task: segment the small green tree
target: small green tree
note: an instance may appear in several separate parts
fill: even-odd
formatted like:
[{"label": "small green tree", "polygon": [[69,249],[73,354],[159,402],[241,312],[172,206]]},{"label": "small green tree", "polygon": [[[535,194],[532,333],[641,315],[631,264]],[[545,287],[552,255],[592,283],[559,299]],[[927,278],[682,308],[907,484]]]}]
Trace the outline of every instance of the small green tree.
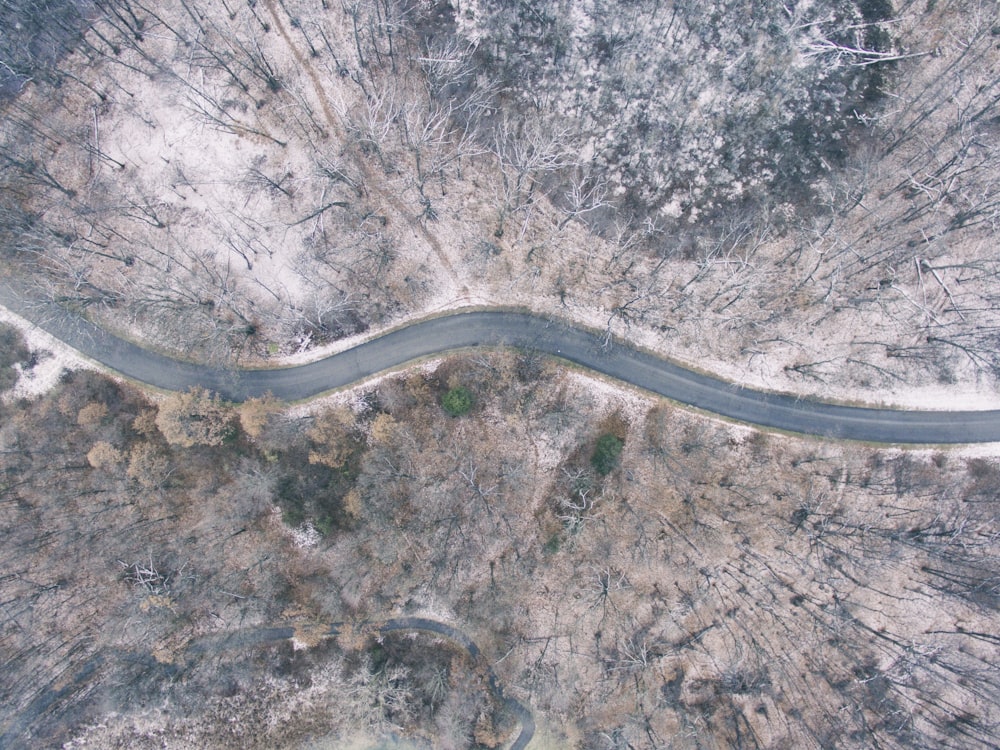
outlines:
[{"label": "small green tree", "polygon": [[604,476],[610,473],[616,466],[624,444],[623,440],[612,434],[604,434],[598,440],[591,458],[591,464],[597,473]]},{"label": "small green tree", "polygon": [[473,397],[471,392],[466,388],[462,386],[456,386],[448,391],[442,398],[442,407],[450,416],[455,417],[461,416],[469,412],[473,405]]}]

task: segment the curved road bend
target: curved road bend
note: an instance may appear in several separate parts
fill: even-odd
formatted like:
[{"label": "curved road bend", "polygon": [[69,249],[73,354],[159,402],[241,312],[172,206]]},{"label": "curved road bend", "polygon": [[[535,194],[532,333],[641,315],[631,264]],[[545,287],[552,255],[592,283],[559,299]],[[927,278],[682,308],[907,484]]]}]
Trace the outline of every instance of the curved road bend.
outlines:
[{"label": "curved road bend", "polygon": [[644,389],[680,403],[735,420],[771,428],[829,438],[905,444],[966,443],[1000,442],[1000,411],[908,411],[847,406],[748,389],[685,368],[616,340],[611,347],[602,347],[603,335],[525,313],[501,310],[462,312],[416,322],[324,359],[307,364],[277,369],[224,370],[180,361],[152,352],[116,337],[80,317],[53,307],[34,308],[0,283],[0,301],[82,353],[127,376],[166,390],[183,390],[196,384],[218,392],[228,399],[237,401],[269,391],[282,400],[300,400],[356,382],[414,360],[461,348],[479,346],[503,346],[537,350]]},{"label": "curved road bend", "polygon": [[[464,650],[474,662],[480,660],[481,652],[475,643],[462,631],[445,623],[418,617],[402,617],[385,621],[380,628],[380,632],[415,630],[433,633],[442,636]],[[508,750],[524,750],[534,735],[535,725],[532,713],[522,704],[514,698],[506,696],[491,666],[486,663],[486,673],[489,688],[494,695],[517,719],[521,727],[520,732]]]}]

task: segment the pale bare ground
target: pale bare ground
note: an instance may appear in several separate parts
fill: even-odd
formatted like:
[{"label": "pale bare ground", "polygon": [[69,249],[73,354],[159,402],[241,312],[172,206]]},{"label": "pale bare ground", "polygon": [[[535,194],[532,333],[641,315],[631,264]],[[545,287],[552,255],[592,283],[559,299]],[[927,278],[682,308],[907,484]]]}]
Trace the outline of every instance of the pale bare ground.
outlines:
[{"label": "pale bare ground", "polygon": [[[374,75],[368,97],[323,54],[313,57],[280,8],[267,6],[273,26],[267,33],[243,10],[233,22],[220,15],[213,22],[258,43],[282,77],[278,95],[251,81],[252,94],[244,97],[217,68],[174,62],[175,74],[149,78],[108,64],[110,101],[85,118],[111,161],[92,158],[84,187],[93,203],[121,206],[108,220],[129,242],[111,237],[104,256],[87,256],[82,243],[66,252],[66,264],[85,266],[88,278],[133,300],[128,318],[117,312],[96,315],[111,326],[160,345],[172,345],[185,328],[197,331],[203,342],[220,335],[220,325],[200,322],[206,299],[234,329],[252,320],[265,342],[243,353],[252,360],[287,364],[321,356],[414,318],[471,305],[518,306],[611,332],[637,345],[751,387],[854,402],[929,409],[988,408],[1000,405],[993,376],[959,352],[947,365],[949,383],[939,382],[939,370],[892,354],[892,349],[919,343],[928,325],[967,314],[952,311],[957,280],[944,266],[975,261],[990,248],[991,229],[981,228],[960,233],[934,256],[935,274],[918,270],[928,251],[911,252],[906,262],[891,260],[893,282],[860,307],[850,302],[881,274],[879,263],[850,281],[835,281],[846,259],[835,244],[898,209],[898,193],[864,213],[848,213],[806,249],[811,219],[803,216],[797,230],[780,235],[764,227],[727,253],[701,260],[672,256],[667,262],[627,247],[669,232],[666,224],[599,237],[552,205],[540,190],[509,216],[503,237],[494,237],[501,186],[496,156],[473,148],[424,185],[436,217],[422,217],[415,156],[450,158],[461,149],[444,125],[432,146],[409,147],[391,118],[420,102],[419,76]],[[955,36],[920,40],[923,19],[912,8],[903,17],[901,29],[938,52],[904,74],[931,79],[963,51]],[[351,60],[352,39],[346,14],[330,9],[319,19],[345,62]],[[208,105],[183,79],[219,100],[232,95],[230,128],[210,124],[198,107]],[[898,151],[864,178],[878,186],[905,169],[906,154]],[[371,271],[364,260],[379,241],[392,246],[391,261]],[[166,33],[149,42],[155,56],[170,60],[179,47]],[[346,321],[331,344],[313,330],[318,319]],[[349,209],[334,207],[303,223],[296,223],[333,199],[351,204]],[[323,166],[339,168],[361,191],[330,179]],[[961,285],[970,305],[984,293],[973,281]],[[349,313],[363,317],[368,331],[352,334]],[[357,223],[359,213],[384,216],[384,224]],[[143,259],[128,267],[110,257],[127,253]],[[795,208],[783,205],[783,222],[796,224]],[[346,248],[338,239],[326,251],[325,236],[352,237]],[[977,313],[981,325],[991,325],[993,310]],[[799,260],[783,267],[777,260],[795,251]]]},{"label": "pale bare ground", "polygon": [[99,365],[82,356],[78,352],[20,316],[0,306],[0,322],[17,329],[21,334],[30,351],[39,362],[28,370],[18,365],[19,378],[14,388],[0,395],[0,399],[7,401],[23,398],[33,399],[51,390],[57,383],[63,371],[83,368],[92,369],[99,369]]},{"label": "pale bare ground", "polygon": [[[553,746],[572,746],[585,731],[611,730],[636,713],[637,697],[658,708],[660,686],[676,683],[678,694],[652,717],[650,727],[684,747],[712,735],[723,746],[729,717],[744,722],[766,746],[809,746],[793,711],[817,717],[901,715],[918,727],[940,703],[987,716],[991,703],[934,671],[942,659],[981,658],[986,650],[976,643],[958,648],[934,631],[990,631],[993,615],[970,600],[940,595],[913,578],[932,553],[910,545],[890,546],[880,528],[904,538],[911,528],[950,520],[955,550],[967,546],[959,530],[992,533],[990,517],[974,518],[955,492],[966,457],[997,456],[996,445],[963,452],[881,451],[773,436],[761,439],[753,431],[670,410],[665,450],[652,445],[663,430],[641,396],[575,374],[556,379],[576,417],[517,422],[508,409],[490,404],[477,422],[460,426],[443,449],[424,424],[407,425],[422,486],[414,488],[408,514],[431,521],[434,504],[446,501],[436,484],[467,492],[465,452],[481,462],[480,477],[501,478],[489,465],[507,445],[527,477],[504,498],[512,528],[502,534],[484,520],[483,549],[446,587],[423,567],[435,545],[404,529],[364,540],[340,538],[325,549],[300,549],[304,568],[328,564],[345,600],[360,604],[373,599],[400,610],[412,599],[421,610],[455,622],[478,617],[462,596],[489,589],[495,561],[505,610],[493,618],[482,614],[493,597],[484,597],[476,634],[495,649],[502,678],[553,730]],[[616,308],[632,299],[636,278],[646,282],[648,310],[627,326],[615,315],[611,329],[635,342],[744,383],[830,397],[936,408],[996,403],[991,384],[971,370],[957,373],[954,385],[897,385],[895,392],[830,371],[823,382],[797,379],[784,369],[809,357],[848,357],[856,329],[883,332],[888,340],[910,341],[925,306],[920,284],[941,304],[933,279],[896,279],[910,301],[888,286],[883,310],[812,317],[789,310],[792,321],[776,322],[751,304],[743,315],[760,314],[766,334],[790,339],[746,354],[747,338],[727,327],[727,318],[690,300],[682,314],[670,311],[686,281],[697,276],[706,298],[783,249],[779,241],[757,248],[757,259],[720,259],[707,267],[681,260],[653,279],[653,261],[640,260],[625,280],[613,243],[600,242],[573,221],[559,231],[560,213],[540,197],[502,238],[492,238],[494,173],[485,159],[436,199],[439,219],[428,225],[441,246],[436,249],[398,205],[382,204],[403,255],[385,277],[400,304],[373,327],[393,324],[465,301],[522,305],[603,328]],[[209,250],[243,296],[261,307],[279,278],[281,305],[304,307],[316,277],[296,270],[300,240],[280,224],[289,206],[306,209],[323,190],[305,180],[294,196],[258,198],[253,213],[274,218],[267,251],[249,252],[255,266],[203,236],[205,220],[240,208],[226,173],[246,169],[259,155],[237,159],[232,154],[253,138],[204,132],[184,135],[185,146],[170,155],[199,177],[186,201],[197,201],[188,224],[171,224],[172,244]],[[604,419],[621,412],[630,427],[621,472],[570,535],[551,513],[564,460]],[[538,547],[561,532],[563,546],[527,575],[510,560],[528,538]],[[866,685],[885,686],[879,675],[898,688],[894,695],[921,695],[929,683],[937,704],[915,701],[899,715]],[[892,488],[893,477],[939,476],[933,492],[914,498]],[[301,358],[321,352],[306,340],[286,346]],[[94,275],[135,275],[110,261]],[[199,156],[222,148],[220,173]],[[795,531],[791,520],[800,508],[809,510],[808,524]],[[406,177],[385,175],[407,200]],[[513,635],[497,633],[502,614],[511,617]],[[444,261],[459,274],[467,272],[471,283],[457,286]],[[482,253],[483,238],[499,246],[500,254]],[[729,712],[713,724],[713,700]],[[173,128],[168,105],[157,126]],[[413,580],[402,577],[403,563],[414,565]],[[157,336],[137,320],[136,334]],[[670,332],[655,330],[650,320],[674,327]],[[644,726],[624,727],[641,740]],[[808,311],[808,296],[791,305]],[[150,227],[146,245],[159,245]],[[162,175],[149,184],[162,191]]]},{"label": "pale bare ground", "polygon": [[[511,547],[526,537],[547,541],[533,517],[544,510],[566,454],[605,417],[621,411],[631,426],[623,467],[631,478],[619,480],[557,553],[529,576],[509,574],[506,585],[519,636],[501,644],[486,617],[477,626],[485,643],[496,637],[503,679],[553,727],[551,746],[572,747],[583,732],[581,716],[609,731],[636,707],[632,685],[642,681],[648,705],[654,705],[657,686],[684,674],[675,704],[690,711],[664,710],[654,717],[654,729],[682,745],[711,720],[697,707],[709,702],[723,677],[743,670],[752,678],[764,648],[771,683],[784,687],[785,697],[767,691],[738,693],[731,699],[765,745],[803,744],[789,704],[807,704],[816,715],[836,715],[843,701],[830,690],[815,691],[799,674],[835,673],[831,679],[863,691],[871,676],[823,641],[827,631],[848,632],[875,670],[902,684],[941,655],[956,655],[946,641],[929,633],[955,626],[989,633],[991,616],[967,602],[942,601],[912,582],[921,560],[911,549],[895,550],[903,559],[870,565],[878,550],[855,549],[861,571],[827,567],[820,552],[837,531],[831,510],[861,529],[878,527],[883,498],[821,475],[793,478],[791,496],[751,505],[771,489],[765,480],[776,469],[749,461],[751,431],[677,413],[671,415],[672,430],[713,428],[709,447],[691,459],[708,473],[686,484],[643,453],[641,436],[648,420],[641,397],[575,374],[564,379],[566,400],[584,416],[583,423],[564,430],[553,424],[517,426],[505,408],[489,407],[480,421],[457,430],[451,452],[470,445],[481,461],[496,456],[501,439],[516,447],[529,442],[527,491],[510,499],[516,538],[490,537],[478,566],[458,574],[454,589],[397,580],[404,561],[419,565],[432,546],[402,534],[394,558],[368,544],[364,562],[376,561],[365,580],[354,582],[347,539],[331,550],[300,550],[305,566],[328,560],[348,598],[376,596],[400,609],[411,596],[424,611],[455,622],[467,619],[458,590],[488,589],[487,560],[508,567]],[[459,300],[523,305],[603,327],[629,286],[602,288],[616,246],[600,244],[573,221],[558,233],[559,212],[538,198],[525,230],[492,239],[489,164],[466,170],[472,183],[465,191],[453,185],[439,200],[439,220],[428,230],[445,239],[437,252],[420,232],[408,227],[407,257],[389,275],[400,286],[407,268],[419,269],[428,284],[384,321],[388,325],[454,305]],[[908,301],[886,301],[895,317],[845,312],[808,331],[806,345],[754,355],[743,365],[732,336],[705,334],[719,319],[694,313],[680,321],[678,334],[648,330],[642,320],[612,329],[642,344],[744,382],[799,391],[803,386],[782,369],[803,353],[825,352],[848,341],[848,328],[881,326],[905,339]],[[247,136],[223,136],[196,128],[168,158],[186,160],[200,192],[175,201],[202,201],[177,245],[196,240],[212,252],[224,252],[201,237],[207,217],[233,210],[243,197],[229,196],[230,174],[254,163],[260,154],[232,155],[249,147]],[[274,214],[272,252],[251,252],[254,270],[232,250],[225,266],[250,297],[279,279],[283,299],[303,307],[310,293],[309,275],[295,272],[296,245],[278,224],[288,207],[267,196],[252,204],[254,214]],[[858,449],[772,437],[766,452],[777,460],[797,453],[835,473],[865,472],[866,455]],[[961,384],[871,398],[930,406],[980,403],[974,388],[960,401]],[[936,699],[986,712],[960,685],[934,683]],[[879,452],[887,462],[912,457],[909,473],[932,471],[935,452]],[[802,502],[820,522],[786,540],[787,519]],[[854,399],[865,393],[863,384],[814,384],[814,392]],[[941,513],[943,490],[905,512],[929,520]],[[478,279],[466,290],[455,284],[442,260]],[[907,647],[878,649],[882,639],[865,630],[899,635]],[[852,617],[822,619],[838,600],[849,602]],[[701,269],[679,262],[671,275],[680,285]],[[993,445],[948,455],[949,460],[997,454]],[[484,256],[476,244],[485,236],[502,248],[498,256]],[[693,648],[676,644],[706,625],[714,625]],[[415,513],[428,515],[436,494],[418,496]],[[729,261],[715,264],[705,282],[729,275]],[[181,127],[166,106],[158,127]],[[736,501],[742,483],[754,487],[745,507]],[[158,719],[129,730],[156,735]],[[636,519],[655,528],[659,538],[652,544]],[[597,597],[606,584],[610,591],[609,615]],[[204,736],[193,729],[189,746],[204,746]],[[428,462],[442,458],[428,442],[424,455]],[[797,622],[802,609],[817,623],[811,627]],[[208,617],[198,623],[199,633],[216,627]],[[127,149],[139,154],[145,141],[137,137]],[[391,204],[386,210],[402,222],[410,220]],[[552,645],[543,653],[540,638],[552,636]],[[295,714],[276,709],[275,721]],[[571,290],[564,306],[557,289]],[[103,137],[117,138],[112,125]],[[786,601],[800,595],[803,606]],[[923,706],[910,714],[920,721]],[[213,523],[208,508],[202,523]],[[594,644],[599,631],[605,646]]]}]

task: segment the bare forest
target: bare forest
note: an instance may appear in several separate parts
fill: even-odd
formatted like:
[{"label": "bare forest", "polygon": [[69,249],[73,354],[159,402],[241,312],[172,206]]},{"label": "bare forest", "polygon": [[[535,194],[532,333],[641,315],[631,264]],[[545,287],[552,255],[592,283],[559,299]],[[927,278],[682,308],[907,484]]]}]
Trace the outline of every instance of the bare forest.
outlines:
[{"label": "bare forest", "polygon": [[[151,349],[225,368],[308,361],[414,319],[464,307],[517,307],[584,325],[745,385],[846,401],[941,409],[1000,405],[1000,7],[991,0],[630,0],[162,0],[0,0],[0,274],[39,310],[68,309]],[[22,390],[53,357],[23,326],[0,325],[0,748],[507,748],[526,724],[506,697],[529,710],[535,725],[529,748],[991,748],[1000,743],[1000,585],[996,447],[909,450],[777,435],[713,419],[572,369],[529,350],[465,352],[426,362],[304,405],[263,397],[234,405],[205,390],[158,394],[100,373],[68,365],[44,393]],[[437,632],[399,626],[407,617],[442,623]]]},{"label": "bare forest", "polygon": [[846,0],[767,5],[747,2],[534,3],[326,2],[55,2],[49,11],[7,0],[2,70],[7,92],[0,141],[4,265],[34,288],[33,296],[74,306],[124,334],[197,359],[259,361],[306,353],[437,310],[471,304],[517,305],[607,329],[679,359],[764,387],[866,401],[924,405],[946,393],[971,403],[996,402],[997,340],[996,287],[998,12],[993,2]]},{"label": "bare forest", "polygon": [[[152,401],[134,389],[79,370],[39,400],[4,404],[2,440],[4,741],[12,746],[123,747],[344,747],[352,738],[407,737],[421,747],[504,747],[516,724],[491,695],[468,657],[438,637],[375,634],[368,623],[411,613],[453,623],[475,640],[508,692],[533,711],[537,747],[991,747],[998,738],[996,497],[1000,468],[992,458],[847,446],[775,436],[719,423],[566,372],[526,353],[455,357],[295,412],[259,402],[224,408],[195,393]],[[470,392],[470,410],[451,417],[440,404],[457,387]],[[218,428],[192,435],[178,414]]]}]

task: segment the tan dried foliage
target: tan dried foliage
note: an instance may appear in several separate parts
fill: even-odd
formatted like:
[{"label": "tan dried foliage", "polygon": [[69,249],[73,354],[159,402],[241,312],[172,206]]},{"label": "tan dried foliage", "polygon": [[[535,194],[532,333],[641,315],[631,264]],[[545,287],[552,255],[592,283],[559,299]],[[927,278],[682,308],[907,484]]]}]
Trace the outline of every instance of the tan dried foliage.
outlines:
[{"label": "tan dried foliage", "polygon": [[474,740],[481,746],[489,748],[495,748],[501,746],[505,739],[496,727],[493,716],[489,713],[481,712],[477,719],[474,730]]},{"label": "tan dried foliage", "polygon": [[238,417],[242,428],[247,435],[254,439],[259,438],[269,419],[278,410],[280,403],[269,393],[261,397],[248,399],[238,408]]},{"label": "tan dried foliage", "polygon": [[133,446],[129,453],[129,462],[125,473],[129,478],[146,488],[157,487],[166,477],[169,465],[167,459],[155,445],[148,442],[141,442]]},{"label": "tan dried foliage", "polygon": [[342,467],[349,458],[353,448],[350,438],[350,433],[354,424],[353,414],[347,409],[332,409],[320,416],[307,434],[308,438],[317,446],[310,451],[309,458],[310,463],[321,464],[337,469]]},{"label": "tan dried foliage", "polygon": [[363,508],[361,496],[356,488],[352,488],[344,497],[342,503],[343,510],[354,522],[360,519]]},{"label": "tan dried foliage", "polygon": [[421,373],[417,373],[410,377],[406,378],[405,383],[406,390],[410,397],[418,403],[424,403],[430,401],[433,396],[432,390],[429,382]]},{"label": "tan dried foliage", "polygon": [[78,424],[85,427],[97,425],[108,415],[108,408],[103,402],[92,402],[81,408],[78,413],[77,420]]},{"label": "tan dried foliage", "polygon": [[146,436],[154,435],[158,429],[156,423],[157,410],[153,409],[142,409],[132,422],[132,429],[138,434]]},{"label": "tan dried foliage", "polygon": [[231,413],[222,402],[219,396],[204,389],[192,387],[189,391],[173,395],[161,404],[156,415],[156,424],[164,438],[172,444],[187,447],[198,445],[216,446],[221,444],[229,432]]},{"label": "tan dried foliage", "polygon": [[119,465],[124,460],[124,454],[109,443],[105,441],[99,441],[93,445],[87,455],[88,462],[94,469],[110,469]]},{"label": "tan dried foliage", "polygon": [[370,433],[372,442],[379,445],[390,443],[398,428],[396,420],[389,414],[385,413],[380,413],[373,420]]},{"label": "tan dried foliage", "polygon": [[323,642],[328,637],[329,627],[320,622],[301,622],[295,624],[293,637],[297,644],[301,644],[301,647],[312,648]]},{"label": "tan dried foliage", "polygon": [[366,646],[369,638],[372,634],[372,630],[370,626],[356,625],[349,623],[344,623],[340,628],[336,638],[338,646],[345,652],[355,652],[362,651]]}]

